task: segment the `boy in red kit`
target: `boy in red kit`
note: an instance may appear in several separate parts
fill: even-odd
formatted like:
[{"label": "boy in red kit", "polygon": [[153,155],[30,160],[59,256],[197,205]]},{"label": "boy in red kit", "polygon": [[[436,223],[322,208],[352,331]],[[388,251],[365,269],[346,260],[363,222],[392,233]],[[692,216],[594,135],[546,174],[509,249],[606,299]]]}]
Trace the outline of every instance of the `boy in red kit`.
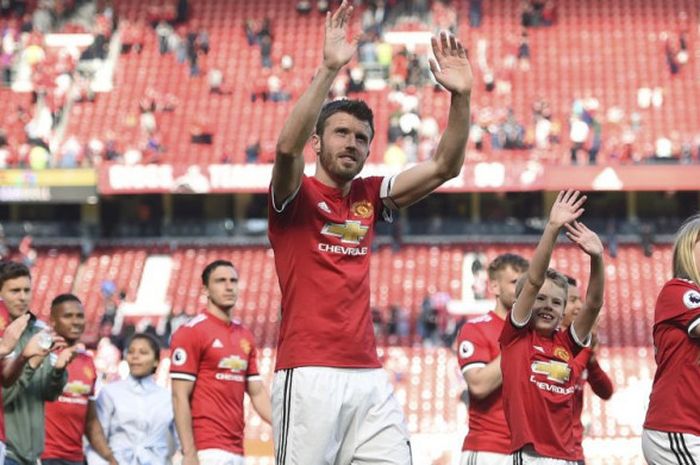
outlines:
[{"label": "boy in red kit", "polygon": [[489,264],[488,271],[490,293],[496,297],[496,308],[484,315],[467,321],[462,327],[457,338],[458,359],[469,392],[469,429],[462,448],[461,465],[512,465],[510,453],[510,434],[503,410],[502,393],[502,374],[500,364],[500,349],[498,341],[508,312],[511,308],[515,299],[515,289],[517,281],[528,268],[528,261],[516,254],[504,254],[498,256]]},{"label": "boy in red kit", "polygon": [[[45,447],[41,457],[42,465],[78,465],[84,463],[83,442],[83,434],[87,437],[94,450],[111,465],[117,465],[96,415],[95,400],[95,384],[97,377],[93,358],[79,348],[74,358],[67,367],[68,381],[58,399],[45,404]],[[62,294],[53,299],[51,306],[51,325],[57,334],[64,338],[69,347],[80,345],[79,341],[85,328],[85,314],[80,300],[74,294]]]},{"label": "boy in red kit", "polygon": [[[584,403],[584,393],[585,385],[589,384],[596,395],[603,400],[609,400],[613,394],[614,388],[611,380],[597,362],[597,339],[595,330],[592,330],[591,347],[583,349],[575,358],[580,374],[576,383],[576,391],[574,399],[574,428],[575,450],[578,457],[578,465],[585,465],[585,460],[582,445],[584,428],[581,419]],[[576,279],[565,275],[568,283],[568,297],[563,320],[561,326],[562,330],[567,330],[583,308],[584,304],[581,299]]]},{"label": "boy in red kit", "polygon": [[[574,357],[589,345],[589,335],[602,305],[604,284],[603,247],[597,235],[582,224],[575,221],[583,212],[582,206],[586,197],[570,190],[559,194],[551,209],[549,219],[527,272],[519,281],[516,290],[516,300],[504,326],[500,339],[502,358],[504,408],[511,433],[511,446],[514,464],[576,465],[577,458],[575,450],[573,408],[577,372]],[[591,276],[585,306],[566,332],[559,329],[567,299],[568,284],[564,276],[548,267],[553,248],[560,231],[564,226],[568,231],[566,235],[591,257]]]}]

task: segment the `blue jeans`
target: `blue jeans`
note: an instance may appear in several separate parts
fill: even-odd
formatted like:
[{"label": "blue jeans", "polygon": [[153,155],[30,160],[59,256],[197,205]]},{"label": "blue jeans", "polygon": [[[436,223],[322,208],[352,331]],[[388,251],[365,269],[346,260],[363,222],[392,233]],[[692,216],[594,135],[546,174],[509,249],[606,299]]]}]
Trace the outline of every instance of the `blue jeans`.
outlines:
[{"label": "blue jeans", "polygon": [[72,461],[68,460],[52,458],[47,458],[49,459],[42,459],[41,462],[42,465],[83,465],[83,462]]}]

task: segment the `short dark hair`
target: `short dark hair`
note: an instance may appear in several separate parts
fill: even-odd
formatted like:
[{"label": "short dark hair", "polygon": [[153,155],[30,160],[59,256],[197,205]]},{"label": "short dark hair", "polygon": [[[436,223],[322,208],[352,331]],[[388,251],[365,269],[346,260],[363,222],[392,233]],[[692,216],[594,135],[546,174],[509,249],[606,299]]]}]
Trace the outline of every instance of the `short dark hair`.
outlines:
[{"label": "short dark hair", "polygon": [[201,276],[203,285],[206,286],[208,285],[209,278],[211,274],[216,268],[221,267],[230,267],[236,269],[234,265],[230,261],[226,260],[219,259],[212,262],[207,265],[204,269]]},{"label": "short dark hair", "polygon": [[513,268],[516,272],[525,272],[529,267],[529,263],[526,259],[519,255],[511,253],[506,253],[498,256],[488,265],[488,277],[492,280],[496,279],[498,273],[509,267]]},{"label": "short dark hair", "polygon": [[27,277],[31,279],[31,274],[29,268],[25,265],[21,263],[11,261],[3,262],[4,263],[0,267],[0,289],[4,286],[5,282],[14,279],[22,277]]},{"label": "short dark hair", "polygon": [[76,302],[82,305],[81,301],[78,297],[73,294],[69,293],[64,293],[57,296],[52,300],[51,305],[52,309],[57,306],[66,302]]},{"label": "short dark hair", "polygon": [[568,286],[576,287],[577,285],[577,280],[569,275],[564,274],[562,275],[566,278]]},{"label": "short dark hair", "polygon": [[[154,352],[156,361],[159,362],[160,360],[160,343],[155,336],[144,332],[136,333],[130,337],[128,342],[126,346],[128,352],[128,349],[134,341],[138,339],[145,340],[149,345],[153,352]],[[155,374],[155,367],[153,371]]]},{"label": "short dark hair", "polygon": [[367,122],[370,127],[371,132],[370,137],[370,141],[375,133],[373,121],[373,112],[365,102],[361,100],[340,99],[326,103],[323,107],[316,122],[315,131],[318,136],[322,136],[325,128],[326,120],[335,113],[342,112],[347,113],[362,121]]}]

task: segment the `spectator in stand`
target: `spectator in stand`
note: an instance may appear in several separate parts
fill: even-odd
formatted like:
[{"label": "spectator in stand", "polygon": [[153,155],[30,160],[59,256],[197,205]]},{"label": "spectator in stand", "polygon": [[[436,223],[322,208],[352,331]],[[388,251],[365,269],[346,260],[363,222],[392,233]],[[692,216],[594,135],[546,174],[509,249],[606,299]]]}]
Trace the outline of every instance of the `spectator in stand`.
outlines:
[{"label": "spectator in stand", "polygon": [[296,7],[295,6],[296,10],[299,14],[305,15],[311,12],[312,8],[311,2],[308,0],[301,0],[297,2]]},{"label": "spectator in stand", "polygon": [[208,76],[209,90],[210,94],[216,94],[220,95],[223,94],[222,88],[223,80],[223,74],[221,70],[217,68],[213,68],[209,71]]},{"label": "spectator in stand", "polygon": [[268,69],[272,68],[272,61],[271,57],[272,45],[272,40],[270,35],[263,35],[260,39],[260,51],[261,57],[262,67]]},{"label": "spectator in stand", "polygon": [[556,24],[557,18],[557,8],[555,0],[546,0],[542,12],[542,24],[545,26],[551,26]]},{"label": "spectator in stand", "polygon": [[257,163],[259,159],[261,148],[260,141],[261,140],[257,139],[248,145],[245,150],[245,155],[246,163],[253,164]]},{"label": "spectator in stand", "polygon": [[482,22],[483,8],[482,4],[484,0],[469,0],[469,19],[470,27],[475,28],[479,28]]},{"label": "spectator in stand", "polygon": [[528,33],[526,29],[523,29],[521,33],[520,40],[517,53],[518,62],[521,70],[526,71],[530,70],[530,62],[531,52],[528,37]]},{"label": "spectator in stand", "polygon": [[209,33],[204,29],[200,29],[197,35],[197,46],[198,50],[202,52],[204,55],[208,55],[210,48],[210,44]]},{"label": "spectator in stand", "polygon": [[570,130],[571,150],[570,148],[571,162],[575,166],[577,163],[579,150],[583,148],[588,138],[590,130],[589,126],[583,121],[581,117],[574,115],[571,120],[570,126]]},{"label": "spectator in stand", "polygon": [[250,47],[258,43],[258,39],[257,34],[255,31],[255,25],[254,21],[250,19],[246,19],[244,23],[244,29],[246,36],[247,42]]},{"label": "spectator in stand", "polygon": [[156,34],[158,38],[159,46],[159,51],[161,55],[168,53],[169,49],[170,36],[174,33],[172,26],[162,19],[157,25],[155,29]]},{"label": "spectator in stand", "polygon": [[187,35],[187,58],[189,63],[190,69],[189,73],[190,77],[195,77],[199,75],[198,56],[197,46],[196,45],[197,33],[191,30]]}]

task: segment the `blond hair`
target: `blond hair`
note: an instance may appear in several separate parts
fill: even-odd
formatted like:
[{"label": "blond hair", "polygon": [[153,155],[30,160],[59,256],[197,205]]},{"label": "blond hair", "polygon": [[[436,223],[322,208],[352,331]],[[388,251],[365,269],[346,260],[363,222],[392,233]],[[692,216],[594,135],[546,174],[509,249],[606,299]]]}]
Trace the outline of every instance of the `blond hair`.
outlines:
[{"label": "blond hair", "polygon": [[[568,288],[569,286],[566,276],[552,268],[548,268],[545,273],[545,278],[550,280],[564,291],[564,301],[566,301],[568,297]],[[516,288],[515,292],[516,298],[520,295],[528,278],[527,274],[523,274],[516,283]]]},{"label": "blond hair", "polygon": [[673,276],[676,278],[688,279],[700,286],[700,272],[694,256],[694,249],[696,244],[700,238],[700,215],[694,215],[686,220],[679,230],[676,237],[673,250]]}]

